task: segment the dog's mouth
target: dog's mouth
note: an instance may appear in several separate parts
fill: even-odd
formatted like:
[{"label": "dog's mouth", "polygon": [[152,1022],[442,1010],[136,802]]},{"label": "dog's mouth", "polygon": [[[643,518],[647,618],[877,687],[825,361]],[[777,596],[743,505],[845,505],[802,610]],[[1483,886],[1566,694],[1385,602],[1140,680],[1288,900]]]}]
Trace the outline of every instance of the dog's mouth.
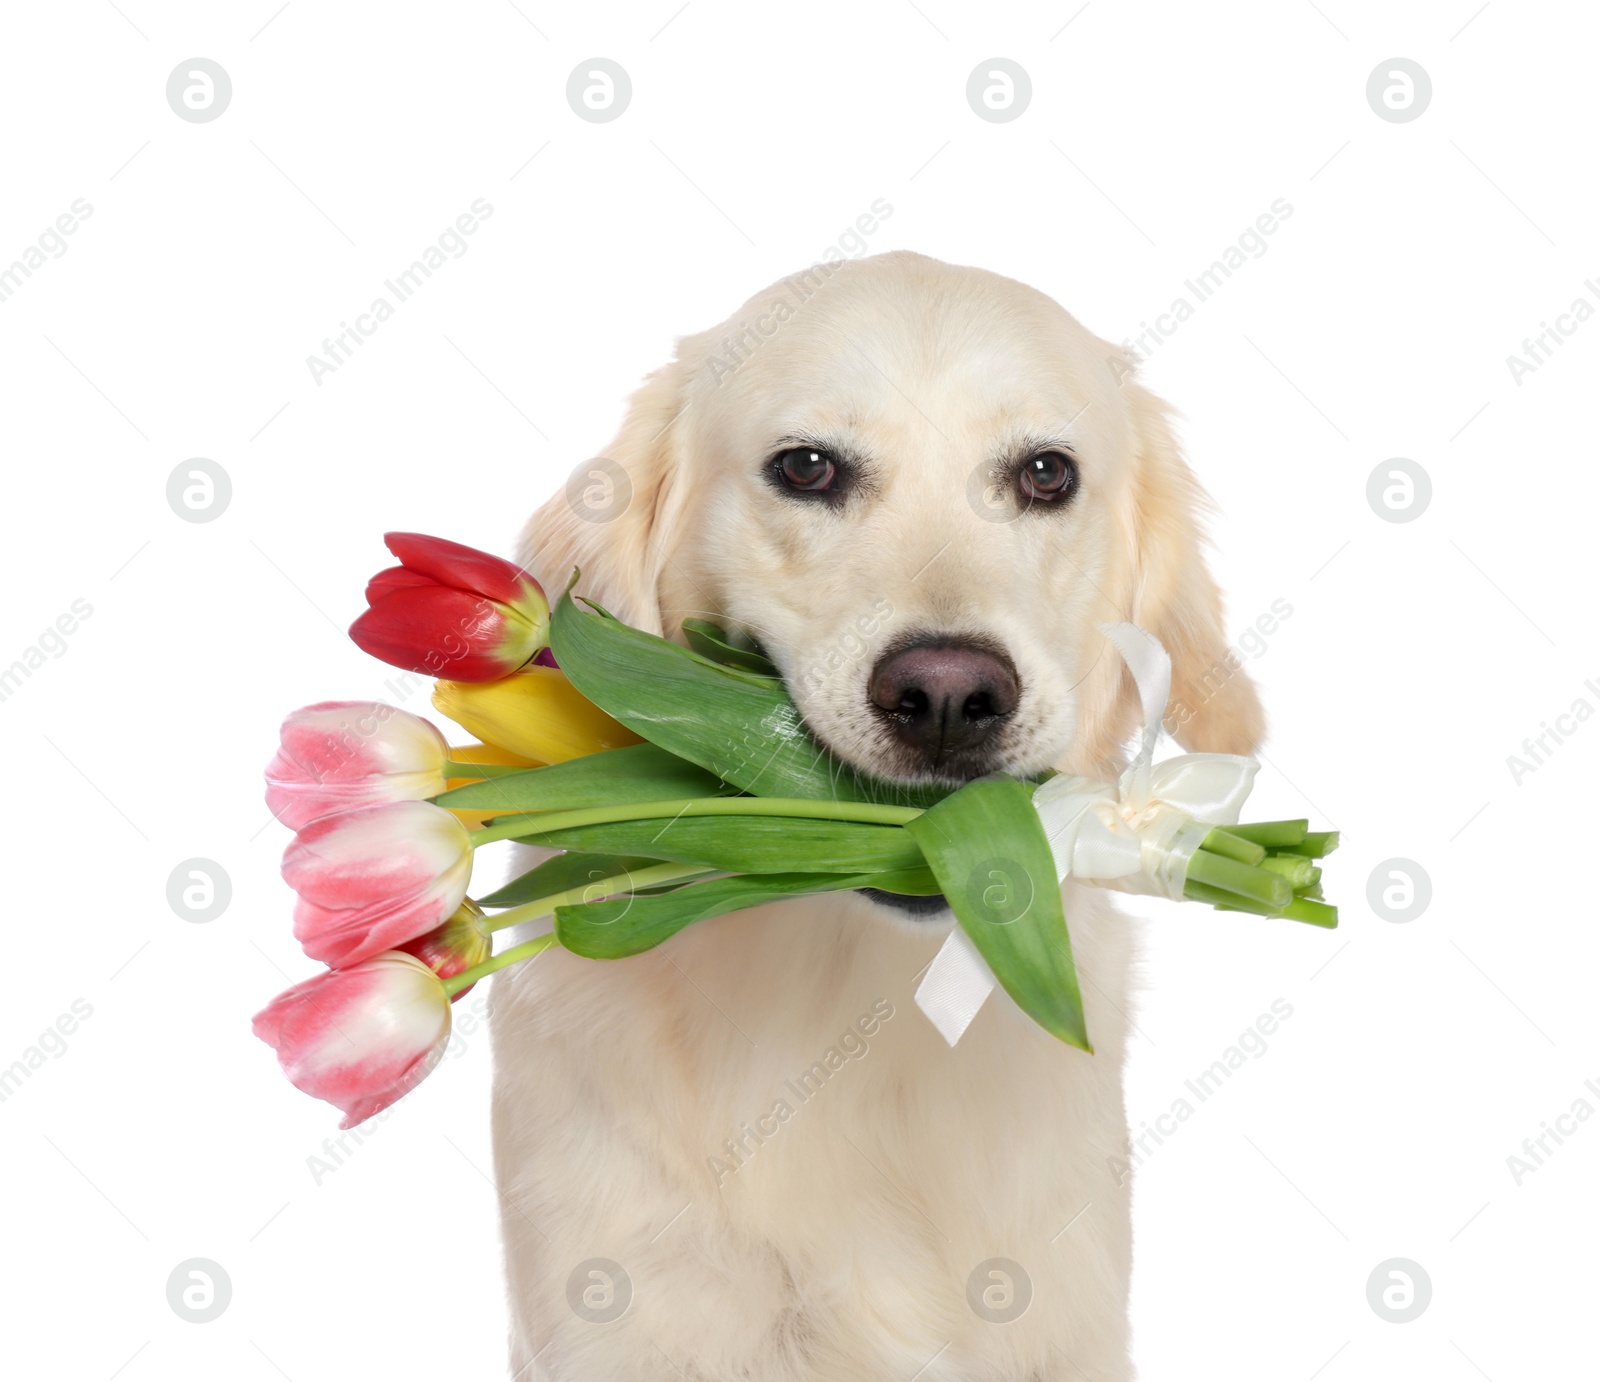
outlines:
[{"label": "dog's mouth", "polygon": [[948,902],[942,893],[922,895],[901,894],[873,887],[854,890],[874,902],[892,909],[909,919],[918,920],[934,918],[948,910]]},{"label": "dog's mouth", "polygon": [[[908,761],[887,769],[880,763],[861,763],[852,755],[840,751],[802,714],[802,724],[812,739],[825,750],[858,771],[883,782],[921,785],[931,783],[954,787],[998,769],[998,763],[988,754],[973,754],[941,765],[943,771],[930,771],[926,764]],[[875,887],[855,888],[856,893],[910,921],[935,921],[949,914],[949,905],[943,893],[906,894]]]},{"label": "dog's mouth", "polygon": [[[988,749],[952,754],[935,768],[909,754],[892,766],[858,761],[856,755],[841,751],[824,732],[801,711],[800,722],[805,731],[818,746],[852,768],[882,782],[920,785],[934,783],[942,786],[957,787],[989,773],[1002,770],[1000,755]],[[921,894],[898,893],[875,887],[864,887],[854,892],[910,921],[936,920],[949,913],[949,904],[943,893]],[[793,689],[784,676],[785,689],[799,708]],[[763,657],[768,655],[756,644]]]}]

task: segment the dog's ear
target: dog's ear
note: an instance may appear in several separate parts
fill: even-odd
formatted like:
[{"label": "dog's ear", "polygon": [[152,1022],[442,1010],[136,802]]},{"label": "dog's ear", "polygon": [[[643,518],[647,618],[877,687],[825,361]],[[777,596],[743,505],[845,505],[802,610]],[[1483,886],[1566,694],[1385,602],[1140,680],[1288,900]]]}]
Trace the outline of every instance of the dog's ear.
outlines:
[{"label": "dog's ear", "polygon": [[[1161,640],[1172,660],[1171,690],[1164,727],[1188,750],[1250,754],[1264,735],[1264,717],[1254,684],[1225,635],[1221,594],[1204,561],[1202,515],[1210,503],[1179,450],[1166,405],[1131,378],[1123,378],[1132,413],[1135,468],[1125,536],[1131,559],[1128,605],[1132,620]],[[1124,676],[1123,692],[1137,705],[1131,677]]]},{"label": "dog's ear", "polygon": [[664,632],[658,589],[661,566],[666,561],[679,498],[677,451],[686,372],[680,359],[652,372],[630,399],[622,426],[605,454],[578,465],[565,485],[528,520],[519,544],[519,559],[541,581],[552,601],[565,588],[575,566],[581,570],[580,592],[628,623],[659,635]]}]

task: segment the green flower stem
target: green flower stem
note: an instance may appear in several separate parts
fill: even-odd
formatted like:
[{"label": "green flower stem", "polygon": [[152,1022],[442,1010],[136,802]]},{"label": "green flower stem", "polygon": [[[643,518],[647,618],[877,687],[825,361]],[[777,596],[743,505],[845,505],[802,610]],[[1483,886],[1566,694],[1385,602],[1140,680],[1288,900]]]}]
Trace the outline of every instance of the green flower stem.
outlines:
[{"label": "green flower stem", "polygon": [[1337,908],[1317,900],[1302,897],[1298,897],[1279,914],[1283,918],[1297,921],[1329,929],[1336,928],[1338,923]]},{"label": "green flower stem", "polygon": [[798,798],[730,797],[707,797],[546,812],[521,813],[469,834],[474,848],[496,841],[581,826],[666,817],[699,816],[776,816],[902,826],[922,813],[918,809],[881,804]]},{"label": "green flower stem", "polygon": [[1338,923],[1337,908],[1317,900],[1297,896],[1285,907],[1275,908],[1224,889],[1206,885],[1190,879],[1185,884],[1184,893],[1185,899],[1209,903],[1218,910],[1246,913],[1272,918],[1293,920],[1329,929],[1336,928]]},{"label": "green flower stem", "polygon": [[1191,856],[1186,874],[1188,880],[1234,893],[1278,911],[1293,899],[1293,889],[1289,881],[1284,877],[1201,848]]},{"label": "green flower stem", "polygon": [[493,778],[514,775],[531,771],[527,765],[517,765],[463,762],[448,759],[443,764],[444,776],[448,778]]},{"label": "green flower stem", "polygon": [[1339,847],[1340,839],[1338,831],[1324,831],[1322,832],[1308,832],[1302,841],[1283,847],[1285,852],[1291,852],[1314,858],[1324,857]]},{"label": "green flower stem", "polygon": [[1286,877],[1296,889],[1309,886],[1320,876],[1320,871],[1312,859],[1306,856],[1294,854],[1268,854],[1258,866]]},{"label": "green flower stem", "polygon": [[1277,916],[1277,910],[1263,903],[1224,889],[1197,882],[1192,877],[1185,880],[1184,899],[1207,903],[1219,910],[1245,912],[1259,916]]},{"label": "green flower stem", "polygon": [[668,863],[614,875],[538,899],[496,914],[487,924],[487,931],[498,931],[519,923],[551,915],[557,906],[584,903],[615,893],[632,892],[662,884],[698,877],[714,870],[708,870],[704,866]]},{"label": "green flower stem", "polygon": [[1233,832],[1231,828],[1213,827],[1204,838],[1201,847],[1219,855],[1250,865],[1260,865],[1267,854],[1265,847]]},{"label": "green flower stem", "polygon": [[551,932],[514,947],[442,981],[443,987],[447,995],[452,996],[478,980],[520,961],[536,956],[557,943],[556,935]]},{"label": "green flower stem", "polygon": [[1310,823],[1306,818],[1237,824],[1226,828],[1233,834],[1270,848],[1279,849],[1297,844],[1304,840]]}]

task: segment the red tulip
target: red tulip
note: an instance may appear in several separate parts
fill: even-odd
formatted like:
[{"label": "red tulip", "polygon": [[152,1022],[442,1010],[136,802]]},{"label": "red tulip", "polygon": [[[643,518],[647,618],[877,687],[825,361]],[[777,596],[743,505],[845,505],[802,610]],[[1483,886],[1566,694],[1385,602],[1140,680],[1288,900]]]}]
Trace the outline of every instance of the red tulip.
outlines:
[{"label": "red tulip", "polygon": [[413,533],[388,533],[384,541],[402,565],[380,572],[369,582],[366,593],[369,608],[351,625],[350,636],[361,648],[384,661],[411,671],[459,681],[493,681],[520,668],[548,646],[549,605],[540,586],[525,570],[502,558],[438,538]]},{"label": "red tulip", "polygon": [[424,963],[409,955],[392,951],[381,953],[352,968],[325,972],[282,993],[252,1019],[253,1032],[275,1049],[284,1072],[298,1089],[337,1106],[345,1115],[340,1127],[349,1128],[386,1109],[421,1081],[442,1058],[451,1030],[451,1005],[439,980]]},{"label": "red tulip", "polygon": [[[397,948],[421,960],[441,979],[447,979],[488,959],[492,950],[492,941],[485,913],[468,898],[448,920],[433,930]],[[452,1002],[464,996],[474,985],[470,984],[452,995]]]}]

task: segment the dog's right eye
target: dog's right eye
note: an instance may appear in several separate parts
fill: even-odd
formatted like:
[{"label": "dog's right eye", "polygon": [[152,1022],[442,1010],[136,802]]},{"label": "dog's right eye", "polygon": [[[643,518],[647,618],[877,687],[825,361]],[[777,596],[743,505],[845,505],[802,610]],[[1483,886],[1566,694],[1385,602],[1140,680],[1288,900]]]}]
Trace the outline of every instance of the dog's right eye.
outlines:
[{"label": "dog's right eye", "polygon": [[838,489],[839,466],[831,455],[815,447],[800,447],[783,451],[774,458],[772,465],[774,475],[784,488],[795,492],[825,494]]}]

